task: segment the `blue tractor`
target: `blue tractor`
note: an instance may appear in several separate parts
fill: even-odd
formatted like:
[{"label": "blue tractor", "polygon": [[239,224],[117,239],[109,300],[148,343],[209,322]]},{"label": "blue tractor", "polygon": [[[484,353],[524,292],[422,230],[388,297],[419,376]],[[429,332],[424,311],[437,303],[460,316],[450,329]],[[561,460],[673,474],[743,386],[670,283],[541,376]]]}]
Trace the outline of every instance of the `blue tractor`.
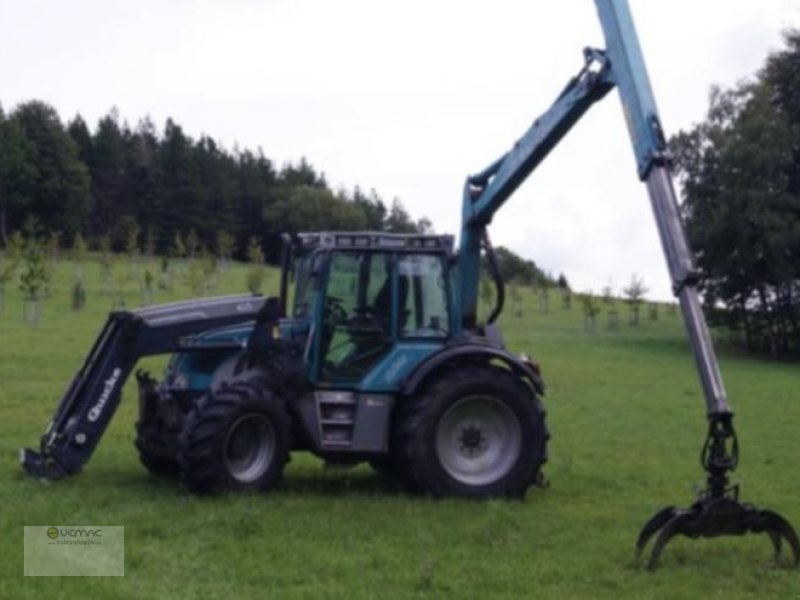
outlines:
[{"label": "blue tractor", "polygon": [[[584,64],[549,108],[506,153],[481,172],[467,178],[462,195],[462,224],[457,252],[452,237],[444,235],[399,235],[376,232],[315,232],[285,238],[280,291],[277,297],[229,296],[113,313],[61,402],[36,451],[21,450],[23,468],[35,476],[53,480],[79,471],[89,458],[120,400],[120,389],[141,356],[175,352],[162,383],[139,371],[140,412],[136,441],[142,461],[151,471],[176,473],[190,490],[200,493],[228,490],[270,490],[279,480],[292,451],[309,451],[330,462],[352,464],[363,461],[429,495],[470,497],[521,496],[540,479],[549,437],[541,398],[545,391],[538,365],[527,356],[508,351],[494,322],[503,308],[504,290],[487,232],[493,216],[587,110],[614,88],[619,90],[641,180],[646,183],[676,295],[680,301],[706,400],[709,428],[702,455],[708,486],[689,509],[667,507],[647,522],[636,543],[638,553],[657,535],[649,564],[653,567],[667,542],[677,534],[693,537],[768,532],[778,552],[783,538],[791,545],[795,565],[800,559],[800,543],[791,525],[776,513],[738,502],[738,488],[729,484],[727,474],[736,467],[738,448],[730,409],[696,290],[700,278],[686,244],[669,169],[669,154],[626,0],[595,0],[608,48],[584,50]],[[477,306],[482,254],[496,286],[496,305],[484,322],[478,321]],[[295,282],[292,307],[286,302],[290,270]]]},{"label": "blue tractor", "polygon": [[[453,237],[359,232],[303,233],[286,247],[285,275],[291,267],[296,275],[293,307],[285,315],[286,284],[279,299],[240,297],[224,300],[230,305],[249,301],[258,312],[246,322],[212,329],[181,340],[160,384],[143,372],[138,373],[140,408],[136,442],[142,462],[152,471],[178,473],[187,486],[196,492],[269,489],[280,477],[291,450],[309,450],[333,463],[371,462],[379,471],[402,478],[417,488],[438,495],[493,496],[522,494],[537,478],[546,456],[547,433],[539,395],[544,391],[537,367],[529,358],[509,353],[491,325],[464,330],[456,314]],[[135,321],[172,328],[175,322],[202,309],[203,303],[174,304],[166,321],[160,307],[139,311]]]},{"label": "blue tractor", "polygon": [[310,450],[330,463],[353,464],[367,460],[380,472],[399,477],[418,489],[438,495],[490,496],[521,495],[539,477],[548,438],[539,396],[544,392],[538,368],[529,358],[507,352],[498,331],[490,325],[465,329],[455,310],[456,280],[452,237],[361,232],[306,233],[287,243],[284,272],[295,271],[295,289],[292,308],[285,315],[286,284],[278,300],[250,299],[263,305],[255,321],[205,331],[183,341],[182,350],[172,357],[161,384],[139,372],[140,410],[136,440],[142,462],[153,471],[178,473],[191,490],[202,492],[224,489],[268,489],[278,480],[291,450]]}]

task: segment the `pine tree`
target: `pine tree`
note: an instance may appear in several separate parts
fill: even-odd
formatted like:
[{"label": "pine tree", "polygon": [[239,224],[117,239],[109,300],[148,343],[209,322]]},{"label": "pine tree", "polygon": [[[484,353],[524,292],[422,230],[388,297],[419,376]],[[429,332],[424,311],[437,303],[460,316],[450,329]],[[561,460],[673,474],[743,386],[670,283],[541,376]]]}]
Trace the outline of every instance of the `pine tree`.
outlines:
[{"label": "pine tree", "polygon": [[83,226],[89,212],[90,196],[88,169],[80,159],[77,145],[64,129],[55,110],[43,102],[33,101],[19,105],[9,117],[22,130],[30,149],[30,155],[36,167],[36,175],[32,180],[28,191],[29,213],[36,216],[45,231],[62,230],[69,238]]}]

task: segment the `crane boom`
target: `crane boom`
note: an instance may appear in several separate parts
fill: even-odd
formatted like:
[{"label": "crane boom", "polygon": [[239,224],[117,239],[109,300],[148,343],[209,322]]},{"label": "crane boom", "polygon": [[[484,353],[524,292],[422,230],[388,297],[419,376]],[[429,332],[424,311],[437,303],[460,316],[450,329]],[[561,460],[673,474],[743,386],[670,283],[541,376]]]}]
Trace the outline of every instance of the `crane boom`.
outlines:
[{"label": "crane boom", "polygon": [[482,171],[467,178],[463,195],[458,281],[460,312],[465,327],[473,326],[476,319],[481,243],[485,229],[499,209],[595,102],[601,100],[615,86],[621,99],[640,178],[646,183],[675,294],[679,297],[685,322],[691,340],[709,415],[731,414],[715,354],[696,291],[698,275],[685,239],[669,168],[669,153],[633,22],[626,0],[595,0],[607,46],[606,50],[588,49],[584,51],[585,62],[579,73],[571,79],[551,107],[537,119],[509,151]]},{"label": "crane boom", "polygon": [[699,279],[686,240],[669,167],[669,152],[627,0],[595,0],[606,43],[606,50],[588,49],[584,51],[585,62],[579,73],[572,78],[550,108],[536,120],[510,150],[482,171],[467,178],[463,189],[462,222],[457,281],[457,299],[462,328],[473,328],[476,322],[481,256],[487,228],[496,212],[595,102],[601,100],[615,86],[621,100],[640,179],[645,182],[675,294],[679,300],[703,390],[709,423],[709,429],[702,455],[702,464],[707,473],[707,488],[689,510],[670,507],[659,512],[645,525],[636,544],[640,553],[650,537],[659,533],[649,564],[654,566],[664,546],[673,535],[682,534],[692,537],[769,531],[778,551],[781,535],[791,544],[796,564],[800,561],[800,542],[790,523],[775,513],[738,503],[738,486],[729,486],[727,474],[737,466],[738,444],[732,422],[733,414],[728,402],[717,359],[697,292]]}]

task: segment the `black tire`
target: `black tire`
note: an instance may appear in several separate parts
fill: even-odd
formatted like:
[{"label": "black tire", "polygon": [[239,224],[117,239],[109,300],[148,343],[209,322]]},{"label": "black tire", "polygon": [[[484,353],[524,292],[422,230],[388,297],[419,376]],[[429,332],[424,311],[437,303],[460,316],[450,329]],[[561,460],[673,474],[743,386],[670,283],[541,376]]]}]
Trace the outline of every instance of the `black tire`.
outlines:
[{"label": "black tire", "polygon": [[290,448],[290,421],[283,400],[268,387],[266,379],[259,377],[245,382],[233,384],[206,396],[192,407],[181,434],[178,458],[181,480],[194,493],[208,493],[222,491],[265,491],[275,486],[282,476]]},{"label": "black tire", "polygon": [[404,482],[406,478],[404,470],[401,463],[401,457],[397,457],[392,455],[387,455],[369,459],[368,463],[373,470],[384,479],[393,482]]},{"label": "black tire", "polygon": [[159,453],[159,450],[164,448],[165,444],[161,436],[157,433],[148,428],[142,426],[140,422],[136,422],[136,429],[137,435],[134,442],[139,454],[139,461],[153,474],[159,476],[176,476],[179,472],[179,468],[177,457],[171,458]]},{"label": "black tire", "polygon": [[508,370],[487,365],[466,365],[451,369],[437,376],[416,396],[406,400],[400,414],[398,439],[409,481],[417,491],[436,496],[456,496],[473,498],[496,497],[522,497],[530,484],[538,482],[541,466],[546,460],[546,447],[549,436],[545,423],[545,412],[533,389],[519,377]]}]

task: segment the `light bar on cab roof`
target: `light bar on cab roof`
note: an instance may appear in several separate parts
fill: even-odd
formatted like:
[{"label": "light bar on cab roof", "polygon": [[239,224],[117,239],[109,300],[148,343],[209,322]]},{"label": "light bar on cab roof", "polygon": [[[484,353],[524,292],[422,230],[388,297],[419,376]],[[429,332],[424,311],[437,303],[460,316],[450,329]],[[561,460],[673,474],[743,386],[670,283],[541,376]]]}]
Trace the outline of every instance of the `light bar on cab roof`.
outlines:
[{"label": "light bar on cab roof", "polygon": [[375,232],[321,232],[317,233],[303,233],[297,234],[304,248],[387,250],[422,251],[444,252],[451,254],[453,250],[454,238],[450,235],[436,235],[402,234]]}]

